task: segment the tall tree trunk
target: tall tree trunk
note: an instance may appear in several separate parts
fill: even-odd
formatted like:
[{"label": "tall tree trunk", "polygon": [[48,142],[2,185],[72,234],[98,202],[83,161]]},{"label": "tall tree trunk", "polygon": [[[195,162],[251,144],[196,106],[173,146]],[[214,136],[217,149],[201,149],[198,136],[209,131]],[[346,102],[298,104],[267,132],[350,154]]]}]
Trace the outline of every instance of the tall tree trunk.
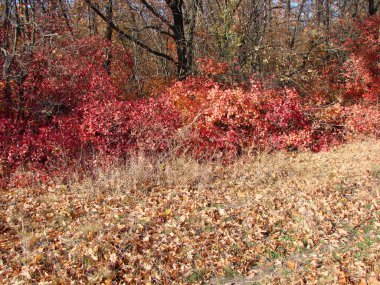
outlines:
[{"label": "tall tree trunk", "polygon": [[293,34],[289,44],[289,48],[292,49],[293,49],[295,44],[297,32],[298,30],[297,28],[301,19],[302,15],[305,5],[306,0],[302,0],[302,1],[299,5],[299,11],[297,17],[297,23],[293,30]]},{"label": "tall tree trunk", "polygon": [[316,0],[315,3],[315,11],[316,21],[318,28],[321,24],[323,15],[323,0]]},{"label": "tall tree trunk", "polygon": [[[88,29],[90,36],[98,35],[98,28],[96,16],[93,10],[92,11],[90,7],[88,7]],[[97,3],[94,3],[94,8],[95,6],[98,10],[98,6]]]},{"label": "tall tree trunk", "polygon": [[[109,0],[108,2],[106,15],[107,19],[107,24],[105,34],[105,38],[111,49],[112,41],[113,30],[110,23],[112,22],[113,18],[113,0]],[[110,49],[107,51],[106,60],[104,63],[104,67],[107,73],[110,74],[111,74],[111,70],[112,54]]]},{"label": "tall tree trunk", "polygon": [[375,0],[368,0],[368,13],[371,17],[372,16],[376,14],[379,7],[379,3],[376,4]]},{"label": "tall tree trunk", "polygon": [[329,45],[330,39],[330,0],[325,0],[325,13],[324,17],[325,33],[325,40],[327,45]]},{"label": "tall tree trunk", "polygon": [[4,94],[5,106],[5,112],[7,115],[11,115],[11,110],[13,103],[12,96],[12,92],[11,88],[10,79],[11,66],[13,58],[9,50],[10,42],[10,27],[11,29],[10,22],[10,10],[11,0],[5,0],[4,5],[2,19],[2,25],[5,30],[5,39],[2,45],[2,55],[4,59],[2,74],[2,78],[5,82]]},{"label": "tall tree trunk", "polygon": [[188,37],[187,42],[186,54],[188,67],[188,70],[191,71],[192,69],[194,57],[194,35],[196,26],[198,9],[199,5],[199,0],[193,0],[192,3],[191,9],[192,9],[189,21]]},{"label": "tall tree trunk", "polygon": [[3,1],[3,5],[2,22],[2,27],[5,29],[6,33],[5,40],[3,44],[3,48],[6,49],[8,48],[9,44],[9,37],[8,39],[9,31],[9,22],[10,4],[10,0],[5,0]]},{"label": "tall tree trunk", "polygon": [[288,21],[290,21],[291,13],[291,0],[287,0],[286,7],[286,17]]},{"label": "tall tree trunk", "polygon": [[179,79],[183,79],[187,76],[189,71],[188,69],[187,46],[184,29],[184,21],[182,8],[183,8],[183,0],[166,0],[167,4],[168,4],[173,16],[173,29],[172,27],[174,39],[176,45],[177,59],[177,72]]}]

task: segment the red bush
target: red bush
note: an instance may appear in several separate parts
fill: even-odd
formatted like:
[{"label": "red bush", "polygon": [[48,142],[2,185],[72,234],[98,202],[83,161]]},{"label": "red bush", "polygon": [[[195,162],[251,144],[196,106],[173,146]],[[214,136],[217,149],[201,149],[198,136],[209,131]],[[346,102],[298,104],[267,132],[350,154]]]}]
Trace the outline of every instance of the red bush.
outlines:
[{"label": "red bush", "polygon": [[[106,52],[104,47],[108,47],[108,43],[95,38],[74,42],[63,40],[59,42],[60,46],[54,44],[38,48],[23,71],[27,74],[24,80],[19,82],[12,82],[12,93],[13,105],[11,110],[0,109],[0,152],[3,168],[7,168],[5,177],[19,166],[31,167],[37,169],[46,168],[53,164],[59,165],[63,162],[77,159],[81,153],[83,146],[80,129],[83,119],[83,107],[90,102],[95,103],[104,100],[115,100],[119,94],[118,89],[112,82],[112,80],[103,67]],[[129,55],[115,52],[115,60],[121,56],[127,57]],[[129,77],[130,69],[123,75]]]},{"label": "red bush", "polygon": [[138,101],[126,102],[119,99],[98,101],[92,100],[83,107],[83,121],[81,125],[81,138],[83,143],[91,144],[92,148],[103,154],[110,155],[117,155],[122,157],[129,153],[138,153],[155,154],[160,153],[168,149],[175,135],[177,130],[181,125],[181,118],[169,101],[162,97],[157,99],[143,99]]},{"label": "red bush", "polygon": [[310,110],[297,92],[293,89],[275,87],[255,81],[251,82],[251,89],[235,87],[226,87],[212,81],[201,78],[191,78],[184,82],[179,82],[168,91],[176,107],[181,113],[190,130],[187,142],[191,151],[198,157],[208,157],[217,154],[227,157],[233,157],[239,154],[245,148],[303,149],[309,148],[315,150],[323,148],[335,135],[333,131],[322,131],[321,126],[315,123],[316,117],[310,114]]},{"label": "red bush", "polygon": [[352,100],[363,98],[369,102],[377,102],[380,98],[380,38],[379,34],[380,16],[374,16],[358,22],[355,27],[356,34],[351,36],[345,43],[344,47],[350,54],[349,58],[345,64],[345,95],[345,99]]},{"label": "red bush", "polygon": [[378,106],[368,106],[354,105],[346,108],[345,113],[347,117],[346,123],[347,125],[347,130],[349,135],[362,134],[362,135],[380,137],[380,110]]},{"label": "red bush", "polygon": [[[323,94],[312,92],[303,97],[294,89],[276,86],[272,83],[257,80],[234,86],[226,84],[217,75],[226,73],[226,66],[204,58],[198,62],[204,74],[176,83],[156,98],[128,101],[123,91],[130,77],[133,65],[130,55],[117,46],[96,38],[74,41],[62,39],[50,45],[37,48],[25,67],[27,72],[23,80],[11,83],[13,106],[9,111],[6,105],[0,104],[0,162],[5,182],[21,166],[38,172],[43,181],[52,166],[60,166],[86,158],[87,154],[97,153],[113,159],[124,158],[137,153],[155,155],[168,152],[174,145],[177,152],[187,153],[199,158],[221,157],[227,161],[239,155],[246,149],[257,149],[296,150],[309,149],[316,151],[323,150],[357,133],[379,136],[380,111],[377,105],[380,96],[379,37],[377,31],[380,18],[370,18],[358,26],[356,41],[347,41],[345,45],[348,52],[348,61],[334,73],[322,74],[319,80],[327,82],[328,90]],[[104,68],[104,62],[111,51],[113,62],[110,75]],[[14,66],[15,70],[20,71],[23,66]],[[0,82],[0,89],[4,89],[4,82]],[[335,95],[329,97],[329,90]]]}]

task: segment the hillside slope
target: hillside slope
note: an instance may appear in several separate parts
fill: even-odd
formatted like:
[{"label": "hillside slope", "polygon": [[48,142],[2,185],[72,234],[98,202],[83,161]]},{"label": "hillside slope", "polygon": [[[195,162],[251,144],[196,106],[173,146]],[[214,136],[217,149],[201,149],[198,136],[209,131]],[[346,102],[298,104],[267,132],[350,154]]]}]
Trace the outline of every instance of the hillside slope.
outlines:
[{"label": "hillside slope", "polygon": [[209,284],[224,284],[233,282],[244,284],[379,284],[380,268],[380,140],[347,144],[329,152],[314,153],[262,155],[243,158],[234,164],[226,167],[218,163],[201,164],[181,158],[154,166],[142,157],[123,167],[110,167],[91,178],[50,187],[34,187],[27,189],[15,189],[2,192],[0,198],[0,277],[4,284],[31,283],[46,281],[65,284],[72,280],[95,284],[123,283],[128,284]]}]

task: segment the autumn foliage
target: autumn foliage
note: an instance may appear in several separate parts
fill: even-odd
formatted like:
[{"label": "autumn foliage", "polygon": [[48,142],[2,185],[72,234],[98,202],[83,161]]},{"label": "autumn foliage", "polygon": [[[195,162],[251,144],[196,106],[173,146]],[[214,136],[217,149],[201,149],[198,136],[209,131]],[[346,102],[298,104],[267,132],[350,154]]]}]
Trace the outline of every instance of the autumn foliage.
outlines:
[{"label": "autumn foliage", "polygon": [[[232,83],[217,76],[226,74],[228,65],[208,59],[198,60],[200,74],[175,83],[162,91],[159,97],[128,100],[124,91],[135,65],[129,53],[119,46],[95,37],[78,40],[61,39],[55,44],[39,47],[27,61],[28,71],[21,82],[11,82],[12,106],[8,106],[2,96],[0,119],[0,156],[4,182],[8,183],[11,176],[21,167],[45,173],[60,166],[91,159],[98,155],[119,159],[124,159],[139,153],[155,156],[170,152],[177,154],[185,153],[200,159],[221,158],[227,162],[247,150],[322,150],[339,143],[355,134],[379,135],[380,68],[379,63],[380,48],[378,31],[379,19],[374,17],[359,23],[355,31],[356,40],[348,39],[344,45],[348,55],[332,79],[330,74],[319,78],[319,84],[327,84],[335,95],[327,97],[311,90],[309,94],[305,94],[294,88],[279,86],[274,79],[266,80],[251,77],[250,82]],[[112,53],[113,65],[110,73],[103,67],[108,54]],[[4,92],[5,82],[0,82],[0,86]],[[16,64],[14,70],[25,68]]]},{"label": "autumn foliage", "polygon": [[358,100],[363,99],[369,103],[375,103],[379,101],[380,97],[380,37],[379,33],[380,17],[370,17],[366,19],[359,21],[356,26],[355,32],[355,36],[347,39],[344,45],[345,49],[351,53],[344,65],[345,77],[345,82],[344,86],[345,91],[344,98],[347,100]]}]

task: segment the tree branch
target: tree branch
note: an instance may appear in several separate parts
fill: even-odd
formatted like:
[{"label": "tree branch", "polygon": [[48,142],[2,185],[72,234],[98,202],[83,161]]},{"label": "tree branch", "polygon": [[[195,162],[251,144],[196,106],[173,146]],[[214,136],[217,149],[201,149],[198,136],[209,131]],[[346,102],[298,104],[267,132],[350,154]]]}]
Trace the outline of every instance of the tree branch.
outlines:
[{"label": "tree branch", "polygon": [[160,14],[145,0],[140,0],[141,2],[150,12],[164,23],[168,25],[170,29],[172,29],[174,28],[166,18]]},{"label": "tree branch", "polygon": [[114,30],[121,36],[126,38],[150,53],[159,57],[161,57],[177,65],[178,64],[173,58],[168,55],[152,49],[144,43],[135,38],[119,28],[116,24],[111,21],[102,13],[99,10],[91,1],[92,0],[85,0],[85,1],[90,8],[100,17]]},{"label": "tree branch", "polygon": [[160,33],[168,36],[174,39],[174,35],[169,32],[161,30],[161,27],[156,25],[149,25],[151,26],[146,26],[139,30],[136,31],[140,31],[148,29],[151,29],[156,31]]}]

